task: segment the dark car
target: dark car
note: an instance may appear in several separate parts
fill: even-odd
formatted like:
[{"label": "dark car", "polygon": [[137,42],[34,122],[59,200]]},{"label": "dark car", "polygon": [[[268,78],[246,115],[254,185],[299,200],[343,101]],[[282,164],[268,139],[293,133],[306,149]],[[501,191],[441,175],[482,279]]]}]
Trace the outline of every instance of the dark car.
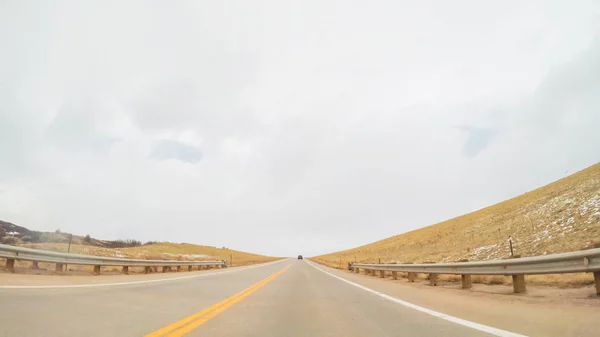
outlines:
[{"label": "dark car", "polygon": [[298,255],[298,260],[302,260],[303,258],[303,256],[302,255]]}]

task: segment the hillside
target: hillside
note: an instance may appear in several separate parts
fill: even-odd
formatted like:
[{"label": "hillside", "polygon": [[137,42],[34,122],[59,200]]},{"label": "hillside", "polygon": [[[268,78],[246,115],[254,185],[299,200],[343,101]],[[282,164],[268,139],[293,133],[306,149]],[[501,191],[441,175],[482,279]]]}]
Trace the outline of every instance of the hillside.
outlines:
[{"label": "hillside", "polygon": [[545,186],[495,205],[430,226],[395,236],[356,248],[314,257],[315,261],[338,268],[354,261],[369,263],[384,262],[450,262],[464,259],[473,260],[485,260],[506,258],[510,256],[507,237],[512,236],[515,253],[522,256],[543,255],[592,248],[600,244],[600,162],[581,171]]},{"label": "hillside", "polygon": [[[159,242],[135,247],[119,248],[106,248],[87,245],[72,244],[71,251],[73,253],[124,258],[149,259],[182,260],[224,260],[228,262],[232,261],[234,266],[246,265],[273,261],[281,258],[266,256],[239,251],[226,248],[221,248],[184,243]],[[34,244],[23,244],[25,247],[57,251],[66,252],[68,248],[68,244],[60,243],[38,243]]]},{"label": "hillside", "polygon": [[[135,240],[103,240],[82,236],[73,235],[70,253],[75,253],[102,256],[144,259],[189,260],[225,260],[235,266],[240,266],[273,261],[281,258],[259,255],[230,249],[184,243],[158,242],[151,242],[144,244]],[[43,232],[35,231],[4,221],[0,221],[0,243],[16,245],[32,248],[63,252],[67,252],[70,234],[57,232]],[[84,271],[91,270],[90,266],[69,266],[69,271]],[[16,267],[22,271],[29,268],[32,263],[26,262],[17,262]],[[41,263],[40,267],[41,271],[51,271],[54,266],[50,264],[46,265]]]}]

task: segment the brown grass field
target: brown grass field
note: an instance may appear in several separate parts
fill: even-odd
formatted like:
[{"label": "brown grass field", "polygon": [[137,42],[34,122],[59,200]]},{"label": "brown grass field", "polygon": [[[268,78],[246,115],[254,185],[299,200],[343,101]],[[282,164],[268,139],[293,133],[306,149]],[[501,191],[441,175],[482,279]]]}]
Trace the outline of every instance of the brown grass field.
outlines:
[{"label": "brown grass field", "polygon": [[[600,162],[581,171],[550,184],[503,202],[436,224],[352,249],[318,256],[310,258],[316,262],[336,268],[345,268],[349,262],[377,263],[380,258],[382,263],[427,262],[450,262],[466,259],[471,261],[509,258],[510,252],[507,237],[512,236],[514,253],[523,257],[565,252],[600,247]],[[528,282],[546,285],[573,286],[593,283],[593,277],[582,274],[550,275],[528,276]],[[477,282],[484,283],[508,281],[486,276],[477,278]]]},{"label": "brown grass field", "polygon": [[[177,243],[161,242],[142,246],[127,248],[105,248],[93,246],[75,244],[71,245],[71,253],[124,258],[147,259],[184,260],[225,260],[229,264],[232,260],[232,266],[241,266],[269,262],[277,260],[282,258],[253,254],[224,248],[220,248],[183,243]],[[68,244],[60,243],[36,243],[34,244],[23,244],[22,246],[39,249],[63,252],[67,252],[68,248]],[[84,266],[68,265],[68,272],[92,272],[93,266]],[[17,261],[16,266],[18,272],[33,272],[30,268],[32,262],[21,261]],[[35,273],[42,273],[52,271],[55,264],[49,264],[39,263],[40,270]],[[113,272],[119,272],[120,268],[114,268],[106,267],[102,271]],[[131,268],[131,272],[141,272],[143,268]]]}]

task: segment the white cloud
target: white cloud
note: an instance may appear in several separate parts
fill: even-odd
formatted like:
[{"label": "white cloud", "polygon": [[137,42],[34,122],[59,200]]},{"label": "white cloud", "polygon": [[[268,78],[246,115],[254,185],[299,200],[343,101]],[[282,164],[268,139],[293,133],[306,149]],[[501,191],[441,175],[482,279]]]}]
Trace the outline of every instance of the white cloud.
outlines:
[{"label": "white cloud", "polygon": [[594,127],[600,124],[600,96],[598,2],[575,1],[570,3],[453,1],[401,2],[236,2],[208,4],[198,1],[157,4],[152,2],[39,2],[39,11],[18,2],[0,4],[0,193],[0,218],[33,228],[69,231],[106,238],[129,237],[144,240],[190,241],[278,255],[313,254],[347,248],[443,220],[535,188],[598,161],[600,138]]}]

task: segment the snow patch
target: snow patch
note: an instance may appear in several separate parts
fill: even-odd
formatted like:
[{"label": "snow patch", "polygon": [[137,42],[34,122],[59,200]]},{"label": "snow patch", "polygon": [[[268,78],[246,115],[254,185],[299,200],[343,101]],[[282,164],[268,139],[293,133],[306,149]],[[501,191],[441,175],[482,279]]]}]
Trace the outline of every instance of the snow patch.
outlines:
[{"label": "snow patch", "polygon": [[174,257],[178,257],[192,259],[201,259],[210,258],[211,256],[204,254],[180,254],[166,253],[162,253],[162,255],[164,255]]}]

